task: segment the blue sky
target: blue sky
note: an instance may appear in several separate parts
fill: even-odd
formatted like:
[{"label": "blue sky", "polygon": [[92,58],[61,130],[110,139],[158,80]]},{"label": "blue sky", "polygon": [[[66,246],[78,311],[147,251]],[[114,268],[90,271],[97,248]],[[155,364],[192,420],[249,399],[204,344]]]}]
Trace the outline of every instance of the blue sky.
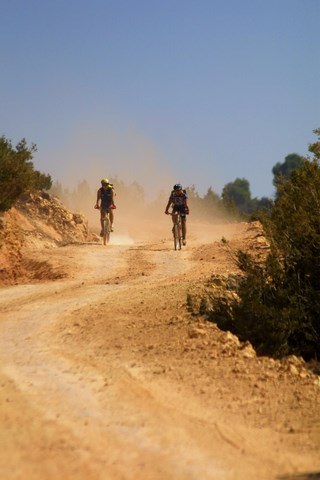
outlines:
[{"label": "blue sky", "polygon": [[239,177],[249,180],[252,196],[273,196],[272,167],[290,153],[307,154],[308,144],[316,140],[312,130],[320,126],[320,73],[319,46],[320,0],[49,0],[0,0],[0,41],[1,63],[0,88],[0,132],[15,143],[24,137],[39,148],[33,160],[37,169],[70,186],[86,178],[91,184],[98,185],[101,177],[117,175],[127,182],[137,180],[150,190],[170,189],[173,183],[194,184],[201,195],[211,186],[219,195],[225,184]]}]

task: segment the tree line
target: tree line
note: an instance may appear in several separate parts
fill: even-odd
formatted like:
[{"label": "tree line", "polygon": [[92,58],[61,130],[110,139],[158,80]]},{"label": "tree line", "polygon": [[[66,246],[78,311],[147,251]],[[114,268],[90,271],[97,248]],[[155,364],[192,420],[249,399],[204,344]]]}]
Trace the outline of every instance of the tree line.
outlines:
[{"label": "tree line", "polygon": [[[223,218],[248,219],[252,215],[260,212],[270,211],[273,205],[274,199],[266,197],[252,199],[249,181],[244,178],[236,178],[233,182],[229,182],[223,187],[222,194],[218,195],[210,186],[202,197],[197,191],[195,185],[185,186],[189,199],[189,203],[196,218],[214,221],[219,221]],[[110,179],[114,186],[117,197],[117,201],[121,207],[124,202],[129,203],[131,208],[162,209],[167,200],[169,192],[161,191],[158,196],[150,205],[146,205],[144,188],[137,182],[127,185],[117,177]],[[81,180],[76,188],[71,191],[59,182],[55,182],[50,189],[50,193],[59,197],[68,208],[81,210],[86,213],[92,200],[96,196],[96,191],[92,190],[86,180]],[[275,188],[275,199],[278,195],[278,191],[283,181],[287,180],[295,169],[302,165],[304,157],[296,153],[288,154],[282,163],[278,162],[272,169],[273,177],[273,184]]]},{"label": "tree line", "polygon": [[[86,213],[96,194],[85,179],[79,182],[73,190],[67,188],[57,181],[53,183],[51,176],[40,172],[34,168],[32,160],[37,148],[35,144],[28,145],[24,138],[14,147],[11,141],[3,135],[0,139],[0,186],[1,190],[0,205],[0,212],[11,208],[21,195],[29,191],[43,189],[58,197],[68,208]],[[252,199],[249,181],[244,178],[236,178],[235,180],[226,184],[219,196],[210,186],[204,196],[199,195],[194,185],[186,186],[189,202],[197,216],[216,219],[225,216],[240,217],[250,215],[261,210],[270,210],[273,204],[273,199],[266,197]],[[145,195],[143,187],[136,181],[127,186],[119,177],[110,179],[114,186],[119,204],[125,201],[132,206],[145,206]],[[287,156],[283,163],[277,163],[272,170],[274,177],[275,197],[282,181],[289,178],[292,171],[303,164],[304,157],[294,153]],[[161,191],[157,197],[148,208],[163,208],[162,206],[167,200],[168,192]]]}]

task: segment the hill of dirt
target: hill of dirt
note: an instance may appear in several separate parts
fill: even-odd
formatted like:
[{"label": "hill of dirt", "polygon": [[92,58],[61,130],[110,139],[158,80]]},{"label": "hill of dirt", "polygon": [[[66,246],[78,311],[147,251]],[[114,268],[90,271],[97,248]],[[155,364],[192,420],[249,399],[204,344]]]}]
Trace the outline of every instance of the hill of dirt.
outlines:
[{"label": "hill of dirt", "polygon": [[94,234],[90,233],[88,229],[88,222],[83,214],[70,212],[57,197],[53,197],[44,191],[35,194],[24,195],[14,207],[0,216],[0,284],[8,284],[19,283],[29,280],[58,279],[64,275],[62,271],[57,271],[43,252],[49,249],[72,243],[80,244],[84,242],[97,241],[98,237]]}]

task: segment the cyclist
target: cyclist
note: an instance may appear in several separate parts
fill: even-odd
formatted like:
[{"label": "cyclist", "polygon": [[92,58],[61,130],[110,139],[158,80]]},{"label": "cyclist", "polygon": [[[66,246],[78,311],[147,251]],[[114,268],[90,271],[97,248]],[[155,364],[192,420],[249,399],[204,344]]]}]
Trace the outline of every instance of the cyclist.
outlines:
[{"label": "cyclist", "polygon": [[101,217],[100,215],[101,229],[100,236],[103,236],[103,221],[107,212],[109,212],[110,221],[111,225],[111,231],[113,231],[113,222],[114,218],[113,209],[115,209],[114,200],[114,193],[113,184],[109,182],[108,178],[103,178],[101,181],[101,186],[97,192],[97,198],[96,203],[94,208],[100,209]]},{"label": "cyclist", "polygon": [[[186,235],[187,231],[186,226],[186,214],[189,214],[189,209],[187,203],[188,197],[186,191],[183,189],[181,184],[175,184],[171,193],[165,210],[165,214],[169,214],[169,209],[171,205],[173,208],[172,213],[180,212],[181,218],[182,229],[183,245],[186,245]],[[173,224],[175,221],[174,214],[172,217]]]}]

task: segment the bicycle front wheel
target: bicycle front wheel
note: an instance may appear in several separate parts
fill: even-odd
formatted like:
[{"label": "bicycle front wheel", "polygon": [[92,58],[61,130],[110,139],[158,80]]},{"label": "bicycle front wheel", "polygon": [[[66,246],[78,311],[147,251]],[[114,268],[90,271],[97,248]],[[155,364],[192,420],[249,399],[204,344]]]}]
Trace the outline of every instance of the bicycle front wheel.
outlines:
[{"label": "bicycle front wheel", "polygon": [[176,222],[176,224],[174,224],[173,232],[174,236],[174,249],[176,250],[180,250],[181,248],[181,240],[179,228],[179,226]]},{"label": "bicycle front wheel", "polygon": [[110,222],[109,218],[105,218],[104,222],[103,239],[103,243],[105,246],[108,242],[109,243],[110,238],[110,234],[111,230]]}]

